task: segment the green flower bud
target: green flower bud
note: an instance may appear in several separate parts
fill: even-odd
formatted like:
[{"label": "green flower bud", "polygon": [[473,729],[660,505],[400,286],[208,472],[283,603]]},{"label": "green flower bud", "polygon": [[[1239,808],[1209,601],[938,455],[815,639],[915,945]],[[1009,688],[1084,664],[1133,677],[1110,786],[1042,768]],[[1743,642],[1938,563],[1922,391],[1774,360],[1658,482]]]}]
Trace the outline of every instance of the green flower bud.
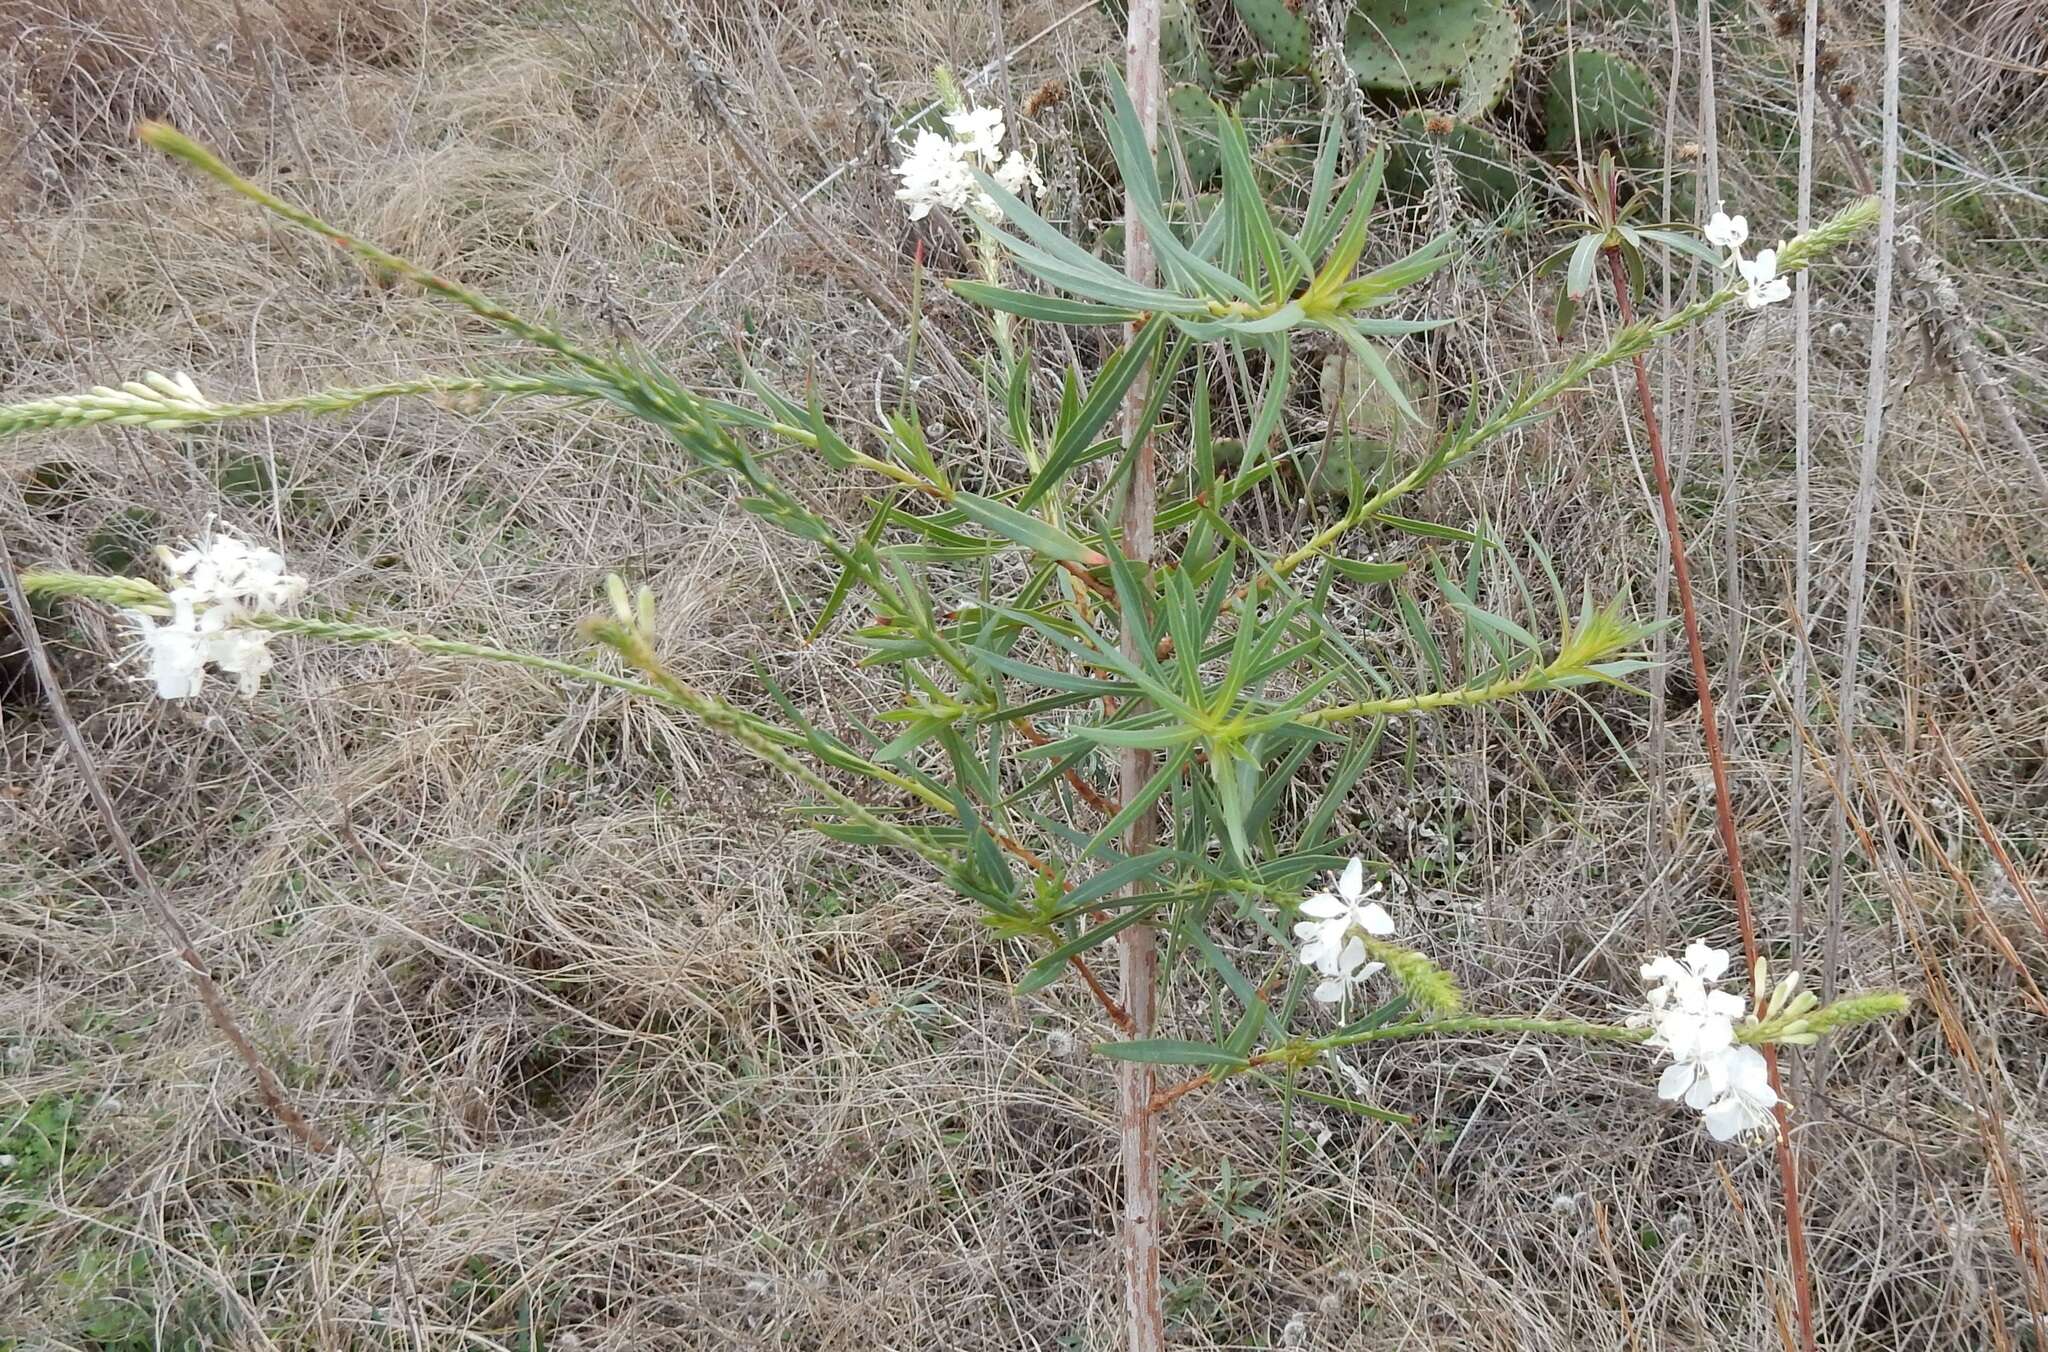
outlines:
[{"label": "green flower bud", "polygon": [[1450,976],[1419,952],[1369,936],[1365,941],[1368,953],[1375,959],[1385,964],[1414,1002],[1438,1016],[1455,1016],[1462,1008],[1462,998]]},{"label": "green flower bud", "polygon": [[1909,998],[1901,992],[1877,992],[1846,997],[1813,1012],[1804,1022],[1811,1033],[1820,1034],[1901,1014],[1909,1008]]}]

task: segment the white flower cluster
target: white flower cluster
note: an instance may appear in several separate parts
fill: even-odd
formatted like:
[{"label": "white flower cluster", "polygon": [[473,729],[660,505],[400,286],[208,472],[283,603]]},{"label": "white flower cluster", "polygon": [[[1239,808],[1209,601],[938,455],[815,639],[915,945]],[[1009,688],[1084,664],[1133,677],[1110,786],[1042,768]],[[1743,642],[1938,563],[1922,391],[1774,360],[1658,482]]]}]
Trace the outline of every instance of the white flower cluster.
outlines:
[{"label": "white flower cluster", "polygon": [[[1731,965],[1728,952],[1696,939],[1680,959],[1662,955],[1640,968],[1644,982],[1656,982],[1647,991],[1648,1010],[1633,1017],[1631,1023],[1655,1030],[1645,1044],[1668,1053],[1674,1062],[1661,1075],[1657,1093],[1664,1100],[1679,1100],[1702,1113],[1704,1124],[1714,1140],[1725,1142],[1745,1134],[1770,1132],[1778,1096],[1771,1087],[1766,1060],[1756,1047],[1736,1044],[1735,1024],[1745,1016],[1746,1002],[1741,995],[1712,988]],[[1780,990],[1788,993],[1798,985],[1795,973]]]},{"label": "white flower cluster", "polygon": [[1757,309],[1789,297],[1791,293],[1789,281],[1777,275],[1777,249],[1762,249],[1752,258],[1743,258],[1741,247],[1747,240],[1749,232],[1746,219],[1740,215],[1730,217],[1718,206],[1703,233],[1710,244],[1730,251],[1728,261],[1736,267],[1747,284],[1744,300],[1749,309]]},{"label": "white flower cluster", "polygon": [[1017,149],[1003,155],[1004,115],[1000,108],[969,108],[943,116],[951,135],[920,129],[895,172],[902,182],[895,196],[906,204],[911,220],[923,219],[934,207],[955,212],[970,210],[991,221],[1001,217],[995,201],[975,180],[974,171],[981,170],[1010,193],[1023,199],[1046,188],[1035,162]]},{"label": "white flower cluster", "polygon": [[158,554],[174,585],[168,594],[173,613],[162,621],[138,611],[127,612],[138,627],[149,676],[160,698],[181,700],[201,693],[207,664],[238,678],[238,691],[245,697],[254,695],[272,664],[268,631],[234,625],[236,620],[252,614],[278,614],[290,606],[307,588],[303,578],[284,572],[284,559],[276,552],[216,531],[200,542],[183,550],[160,548]]},{"label": "white flower cluster", "polygon": [[1298,961],[1317,970],[1324,979],[1314,991],[1315,1000],[1328,1003],[1341,1000],[1350,988],[1381,970],[1384,964],[1369,960],[1363,936],[1388,937],[1395,931],[1390,915],[1373,898],[1382,894],[1384,886],[1376,881],[1369,890],[1365,887],[1362,861],[1354,857],[1338,880],[1335,891],[1313,894],[1300,905],[1301,914],[1311,918],[1295,924],[1295,936],[1303,941]]}]

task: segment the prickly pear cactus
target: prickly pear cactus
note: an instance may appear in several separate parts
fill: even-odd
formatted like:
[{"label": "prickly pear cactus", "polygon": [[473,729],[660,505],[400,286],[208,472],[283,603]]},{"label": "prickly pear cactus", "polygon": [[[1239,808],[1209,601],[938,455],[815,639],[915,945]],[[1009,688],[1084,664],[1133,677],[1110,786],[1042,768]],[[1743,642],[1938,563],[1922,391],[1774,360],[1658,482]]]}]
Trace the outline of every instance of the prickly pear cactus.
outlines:
[{"label": "prickly pear cactus", "polygon": [[1563,154],[1582,142],[1589,150],[1598,145],[1635,148],[1654,140],[1658,131],[1660,102],[1647,72],[1635,62],[1601,49],[1572,51],[1556,63],[1549,75],[1545,97],[1546,151]]},{"label": "prickly pear cactus", "polygon": [[1285,0],[1232,0],[1233,5],[1246,30],[1273,55],[1281,66],[1291,69],[1305,68],[1309,63],[1311,51],[1311,30],[1307,21]]},{"label": "prickly pear cactus", "polygon": [[1491,111],[1505,98],[1511,86],[1522,49],[1523,29],[1520,16],[1512,9],[1502,8],[1479,32],[1458,78],[1459,96],[1455,113],[1460,120],[1476,119]]},{"label": "prickly pear cactus", "polygon": [[1456,80],[1499,24],[1505,7],[1497,0],[1356,0],[1346,23],[1344,41],[1346,62],[1365,89],[1388,92],[1403,92],[1435,87]]},{"label": "prickly pear cactus", "polygon": [[1255,80],[1238,98],[1238,110],[1254,143],[1274,135],[1291,135],[1314,127],[1318,114],[1317,95],[1311,82],[1303,77],[1268,77]]},{"label": "prickly pear cactus", "polygon": [[1482,128],[1412,111],[1399,118],[1390,148],[1385,181],[1390,194],[1413,201],[1423,199],[1434,186],[1433,147],[1440,141],[1463,198],[1475,208],[1492,214],[1506,210],[1514,201],[1524,184],[1516,166],[1522,158],[1510,144]]},{"label": "prickly pear cactus", "polygon": [[[1190,83],[1173,86],[1166,99],[1177,144],[1190,181],[1185,186],[1190,190],[1198,190],[1208,185],[1220,173],[1221,159],[1214,103],[1202,88]],[[1180,172],[1167,143],[1162,141],[1159,152],[1162,171]]]}]

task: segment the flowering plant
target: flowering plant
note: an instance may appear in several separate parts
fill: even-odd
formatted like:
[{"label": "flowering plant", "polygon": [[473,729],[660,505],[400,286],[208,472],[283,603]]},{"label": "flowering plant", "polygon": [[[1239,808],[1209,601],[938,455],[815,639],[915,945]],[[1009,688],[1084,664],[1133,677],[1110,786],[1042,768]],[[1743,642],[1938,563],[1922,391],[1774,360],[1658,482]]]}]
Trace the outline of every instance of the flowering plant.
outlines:
[{"label": "flowering plant", "polygon": [[[1230,1077],[1290,1085],[1339,1051],[1442,1033],[1530,1033],[1639,1045],[1671,1059],[1656,1092],[1699,1110],[1716,1140],[1758,1131],[1778,1106],[1757,1076],[1759,1046],[1798,1042],[1902,1008],[1899,996],[1856,996],[1817,1008],[1791,984],[1745,1015],[1742,997],[1716,988],[1729,959],[1703,943],[1645,966],[1646,1006],[1632,1022],[1471,1013],[1451,974],[1403,932],[1341,818],[1382,725],[1597,684],[1622,688],[1649,663],[1627,602],[1551,580],[1549,605],[1519,575],[1508,607],[1482,605],[1481,560],[1511,567],[1484,533],[1401,516],[1403,500],[1553,408],[1559,396],[1709,313],[1762,295],[1869,223],[1867,203],[1743,265],[1743,276],[1664,319],[1628,324],[1488,410],[1475,403],[1453,427],[1430,426],[1389,364],[1388,346],[1450,321],[1399,313],[1409,290],[1452,258],[1449,237],[1370,265],[1382,156],[1340,171],[1341,137],[1323,136],[1302,210],[1282,213],[1262,194],[1241,123],[1217,108],[1223,188],[1214,208],[1168,210],[1140,115],[1114,83],[1109,139],[1159,276],[1126,277],[1032,206],[1044,184],[994,111],[958,104],[905,147],[898,194],[910,216],[957,212],[983,247],[983,274],[952,289],[991,311],[996,345],[983,370],[1010,444],[992,478],[941,458],[908,395],[873,425],[854,430],[749,371],[745,403],[692,393],[644,353],[601,351],[346,233],[240,177],[199,145],[160,125],[144,137],[287,221],[471,311],[550,356],[518,374],[415,380],[255,404],[214,402],[183,376],[0,407],[0,437],[113,422],[163,429],[457,391],[604,403],[653,425],[698,463],[738,482],[746,509],[832,563],[838,574],[812,632],[836,625],[900,681],[901,700],[877,715],[887,735],[841,738],[785,700],[777,719],[694,689],[662,662],[650,592],[611,578],[606,609],[582,628],[601,656],[545,655],[293,612],[308,587],[276,553],[223,531],[162,556],[166,583],[38,569],[23,576],[30,593],[99,600],[133,615],[151,685],[164,699],[202,698],[209,665],[256,695],[278,635],[457,654],[604,684],[697,719],[803,787],[813,825],[836,840],[921,858],[981,913],[994,937],[1030,949],[1022,995],[1071,977],[1102,1009],[1101,1053],[1133,1067],[1125,1111],[1145,1123],[1174,1098]],[[1297,352],[1319,337],[1354,359],[1412,428],[1413,450],[1352,471],[1345,501],[1297,540],[1253,540],[1238,509],[1259,489],[1301,478],[1301,449],[1320,435],[1291,401]],[[863,529],[849,529],[771,471],[762,444],[814,456],[831,470],[896,494]],[[1461,664],[1417,617],[1406,665],[1362,654],[1338,616],[1361,606],[1414,617],[1420,587],[1458,620]],[[1353,535],[1368,530],[1463,548],[1464,571],[1346,557]],[[1104,944],[1169,939],[1169,967],[1112,997],[1094,970]],[[1157,994],[1178,982],[1206,985],[1216,1017],[1205,1039],[1158,1035]],[[1062,326],[1123,330],[1122,346],[1090,373],[1028,340]],[[1157,504],[1144,499],[1168,425],[1187,448]],[[1377,989],[1389,998],[1333,1031],[1319,1010]],[[1662,237],[1615,219],[1611,246],[1640,249]],[[1148,1068],[1190,1067],[1179,1084],[1155,1090]],[[1249,949],[1224,937],[1225,920],[1269,942]],[[874,619],[843,620],[856,596]]]}]

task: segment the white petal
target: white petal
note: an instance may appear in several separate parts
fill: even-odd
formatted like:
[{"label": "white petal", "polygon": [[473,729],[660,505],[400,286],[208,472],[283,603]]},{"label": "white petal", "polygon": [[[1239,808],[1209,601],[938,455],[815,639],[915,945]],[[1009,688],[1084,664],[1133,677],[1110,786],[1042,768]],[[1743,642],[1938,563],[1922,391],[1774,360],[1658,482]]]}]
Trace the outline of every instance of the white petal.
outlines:
[{"label": "white petal", "polygon": [[1387,912],[1377,903],[1368,903],[1358,912],[1358,923],[1369,934],[1380,937],[1391,936],[1395,931],[1394,924]]},{"label": "white petal", "polygon": [[1347,970],[1355,971],[1366,965],[1368,953],[1363,941],[1354,936],[1344,946],[1339,958],[1340,967]]},{"label": "white petal", "polygon": [[1733,1139],[1746,1128],[1747,1120],[1739,1104],[1731,1098],[1722,1100],[1707,1107],[1703,1114],[1703,1121],[1711,1137],[1718,1142],[1726,1142]]},{"label": "white petal", "polygon": [[1719,980],[1726,972],[1730,964],[1730,955],[1727,950],[1714,947],[1703,940],[1695,940],[1687,948],[1684,956],[1685,964],[1693,974],[1703,981],[1710,982]]},{"label": "white petal", "polygon": [[1768,1061],[1755,1047],[1743,1046],[1729,1052],[1724,1062],[1731,1089],[1755,1101],[1763,1108],[1769,1108],[1777,1104],[1778,1098],[1770,1084]]},{"label": "white petal", "polygon": [[1734,1046],[1734,1030],[1732,1024],[1725,1019],[1710,1017],[1699,1020],[1695,1027],[1695,1045],[1698,1055],[1703,1058],[1720,1058]]},{"label": "white petal", "polygon": [[1313,993],[1313,997],[1317,1002],[1332,1003],[1342,1000],[1348,989],[1349,983],[1342,979],[1331,979],[1318,984]]},{"label": "white petal", "polygon": [[1348,916],[1350,908],[1336,897],[1327,893],[1318,893],[1306,898],[1301,904],[1300,909],[1302,913],[1325,920]]},{"label": "white petal", "polygon": [[1675,1101],[1687,1092],[1695,1083],[1697,1076],[1690,1063],[1680,1062],[1667,1067],[1661,1074],[1657,1088],[1659,1098],[1666,1101]]},{"label": "white petal", "polygon": [[1344,899],[1355,903],[1364,896],[1364,871],[1361,859],[1354,857],[1347,865],[1337,885],[1338,892]]}]

